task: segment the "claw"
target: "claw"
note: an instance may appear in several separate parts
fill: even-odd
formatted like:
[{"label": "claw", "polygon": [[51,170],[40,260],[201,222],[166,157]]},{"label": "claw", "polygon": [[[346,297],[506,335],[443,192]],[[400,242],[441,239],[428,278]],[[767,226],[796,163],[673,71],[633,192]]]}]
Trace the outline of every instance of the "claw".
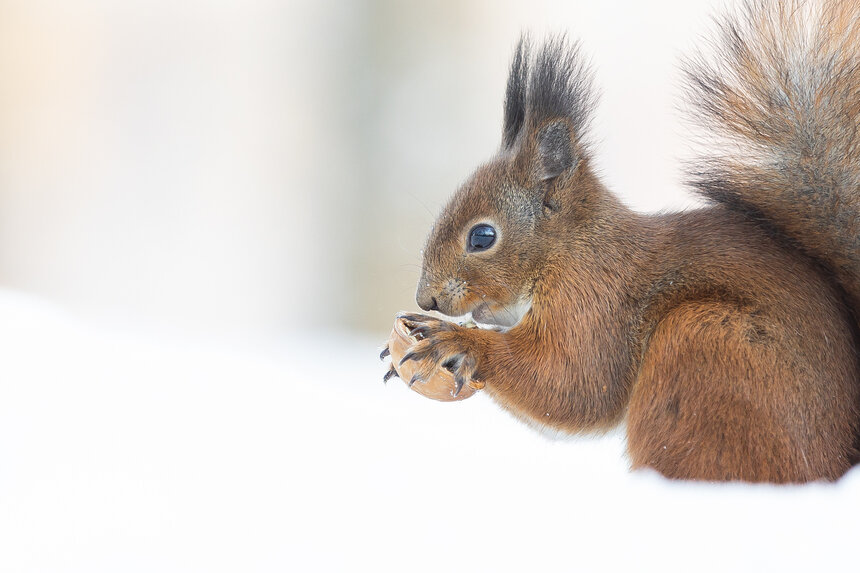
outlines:
[{"label": "claw", "polygon": [[415,374],[410,380],[408,384],[410,388],[418,381],[421,380],[420,376],[417,374]]},{"label": "claw", "polygon": [[453,392],[454,397],[458,396],[464,385],[465,381],[460,375],[455,375],[455,388]]},{"label": "claw", "polygon": [[427,325],[421,325],[411,329],[410,334],[412,336],[420,336],[425,337],[430,331],[430,327]]},{"label": "claw", "polygon": [[403,356],[399,362],[398,366],[401,366],[406,362],[410,360],[417,360],[417,354],[413,351],[409,352]]},{"label": "claw", "polygon": [[390,350],[388,346],[386,345],[384,349],[381,352],[379,356],[380,360],[384,360],[385,358],[386,357],[390,355]]},{"label": "claw", "polygon": [[422,322],[430,317],[412,313],[403,313],[397,315],[397,318],[405,320],[411,322]]},{"label": "claw", "polygon": [[392,366],[389,371],[385,374],[383,378],[383,382],[386,383],[393,377],[398,376],[397,372],[396,371],[393,366]]}]

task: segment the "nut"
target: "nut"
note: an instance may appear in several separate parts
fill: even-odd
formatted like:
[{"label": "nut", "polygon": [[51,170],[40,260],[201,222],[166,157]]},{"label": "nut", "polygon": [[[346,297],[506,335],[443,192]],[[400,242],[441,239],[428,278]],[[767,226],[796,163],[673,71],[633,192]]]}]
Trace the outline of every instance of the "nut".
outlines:
[{"label": "nut", "polygon": [[[441,401],[457,401],[465,399],[475,394],[477,384],[473,381],[468,381],[455,396],[456,386],[452,372],[439,366],[429,380],[417,381],[410,387],[415,391],[426,397]],[[395,321],[388,343],[388,348],[391,358],[393,367],[396,371],[398,376],[408,384],[413,375],[428,358],[421,360],[410,360],[401,365],[399,363],[402,358],[418,340],[409,334],[409,329],[402,318],[397,317]]]}]

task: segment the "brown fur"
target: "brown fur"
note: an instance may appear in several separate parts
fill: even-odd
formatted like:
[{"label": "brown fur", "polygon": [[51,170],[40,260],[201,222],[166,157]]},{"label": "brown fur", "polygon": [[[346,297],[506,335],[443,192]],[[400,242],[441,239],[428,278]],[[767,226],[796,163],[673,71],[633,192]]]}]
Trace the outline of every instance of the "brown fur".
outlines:
[{"label": "brown fur", "polygon": [[[602,186],[591,170],[581,100],[590,96],[587,72],[558,41],[546,45],[528,71],[528,47],[520,45],[509,83],[503,149],[495,160],[478,169],[442,212],[428,240],[417,298],[421,306],[455,316],[484,306],[497,313],[527,298],[532,306],[517,325],[505,331],[467,329],[429,317],[412,317],[426,336],[413,353],[436,367],[448,365],[460,379],[475,377],[486,383],[486,391],[505,408],[532,424],[566,432],[607,429],[627,415],[628,451],[634,467],[651,467],[672,478],[794,482],[838,478],[854,463],[860,417],[860,363],[853,310],[860,310],[860,256],[855,250],[860,199],[856,186],[858,164],[839,165],[831,154],[805,148],[797,127],[786,126],[790,112],[756,98],[773,86],[771,52],[799,50],[799,28],[788,26],[786,4],[761,2],[748,5],[746,19],[725,21],[724,28],[749,27],[735,55],[744,63],[732,89],[702,63],[689,65],[694,81],[704,92],[700,104],[725,131],[738,131],[760,154],[780,157],[706,158],[697,186],[719,204],[695,211],[657,216],[633,214]],[[805,126],[820,121],[825,139],[831,126],[843,161],[855,161],[860,140],[847,142],[844,130],[858,128],[857,113],[860,83],[855,70],[842,79],[856,83],[821,88],[815,83],[781,87]],[[809,58],[824,60],[859,15],[856,4],[830,2],[825,5],[832,41],[816,44]],[[478,222],[491,222],[498,232],[497,242],[484,252],[467,252],[468,231]],[[858,67],[857,46],[838,53]],[[809,87],[812,108],[797,103]],[[559,112],[574,100],[581,104],[570,113]],[[562,88],[570,92],[564,101],[551,93]],[[764,124],[777,126],[765,134]]]}]

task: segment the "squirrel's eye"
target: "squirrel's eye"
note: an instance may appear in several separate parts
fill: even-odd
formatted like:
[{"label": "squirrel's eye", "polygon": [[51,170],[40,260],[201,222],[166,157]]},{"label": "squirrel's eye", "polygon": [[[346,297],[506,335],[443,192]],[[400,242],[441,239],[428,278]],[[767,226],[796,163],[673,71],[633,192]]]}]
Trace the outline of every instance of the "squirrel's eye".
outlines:
[{"label": "squirrel's eye", "polygon": [[474,227],[469,233],[468,246],[468,251],[472,252],[485,250],[494,244],[496,237],[496,231],[492,226],[485,224],[481,224]]}]

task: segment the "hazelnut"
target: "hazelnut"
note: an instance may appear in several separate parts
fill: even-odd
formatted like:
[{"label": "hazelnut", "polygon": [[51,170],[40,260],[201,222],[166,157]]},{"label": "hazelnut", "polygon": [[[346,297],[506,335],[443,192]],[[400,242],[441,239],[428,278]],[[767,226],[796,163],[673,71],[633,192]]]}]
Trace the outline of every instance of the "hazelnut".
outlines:
[{"label": "hazelnut", "polygon": [[[415,391],[426,397],[441,401],[456,401],[465,399],[473,395],[478,387],[483,386],[473,381],[468,381],[455,396],[456,386],[453,374],[445,368],[439,366],[428,380],[418,380],[410,387]],[[387,349],[390,354],[393,368],[398,376],[408,384],[414,374],[428,358],[421,360],[410,360],[400,365],[400,360],[419,339],[409,334],[410,330],[403,318],[397,317],[395,321],[388,343]]]}]

